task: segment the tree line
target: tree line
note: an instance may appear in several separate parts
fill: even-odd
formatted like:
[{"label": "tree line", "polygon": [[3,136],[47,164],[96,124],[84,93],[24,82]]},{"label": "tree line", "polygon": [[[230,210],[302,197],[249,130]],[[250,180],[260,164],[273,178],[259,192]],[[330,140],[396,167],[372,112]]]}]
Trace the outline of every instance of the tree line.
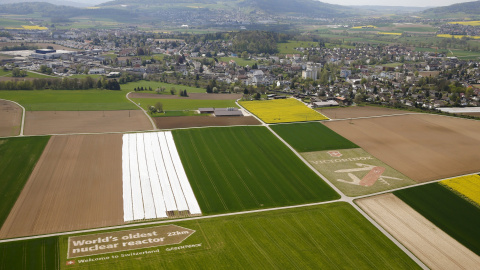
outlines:
[{"label": "tree line", "polygon": [[39,78],[32,80],[18,80],[0,81],[0,90],[42,90],[46,89],[59,90],[85,90],[95,88],[99,89],[114,90],[121,90],[119,82],[115,79],[107,79],[103,77],[95,81],[95,80],[90,77],[80,78]]}]

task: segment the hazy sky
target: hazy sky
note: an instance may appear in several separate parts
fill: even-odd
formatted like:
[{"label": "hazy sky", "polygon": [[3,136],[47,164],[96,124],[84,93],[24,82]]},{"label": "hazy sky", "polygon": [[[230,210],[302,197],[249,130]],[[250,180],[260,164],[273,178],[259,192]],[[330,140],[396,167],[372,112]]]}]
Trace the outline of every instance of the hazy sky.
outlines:
[{"label": "hazy sky", "polygon": [[371,5],[394,6],[413,6],[417,7],[436,6],[436,7],[441,6],[446,6],[457,3],[466,2],[470,2],[473,0],[400,0],[402,1],[394,0],[321,0],[322,2],[334,4],[345,5]]}]

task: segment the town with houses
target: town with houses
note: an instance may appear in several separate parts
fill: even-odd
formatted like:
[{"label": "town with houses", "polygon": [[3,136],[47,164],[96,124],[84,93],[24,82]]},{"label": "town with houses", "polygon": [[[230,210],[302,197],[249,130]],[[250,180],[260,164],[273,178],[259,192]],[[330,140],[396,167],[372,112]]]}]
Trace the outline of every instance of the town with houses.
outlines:
[{"label": "town with houses", "polygon": [[[103,75],[110,78],[117,78],[127,74],[134,74],[144,79],[173,76],[184,78],[187,84],[193,84],[192,80],[215,81],[222,85],[215,90],[221,92],[243,92],[251,95],[258,92],[264,98],[281,98],[286,95],[294,95],[315,107],[350,105],[354,103],[374,103],[397,107],[410,107],[432,109],[443,107],[480,106],[480,72],[478,60],[461,60],[455,57],[449,57],[436,51],[416,51],[414,47],[399,45],[374,45],[359,43],[348,46],[325,46],[318,42],[310,42],[311,47],[297,47],[294,54],[258,54],[233,52],[231,42],[224,40],[208,40],[188,43],[181,39],[159,38],[132,27],[119,30],[83,30],[45,31],[10,30],[8,35],[0,38],[0,42],[22,46],[33,44],[54,44],[63,47],[57,50],[52,47],[23,50],[11,50],[1,52],[8,57],[0,59],[3,69],[18,69],[38,72],[45,71],[45,65],[53,76],[67,77],[78,74]],[[239,65],[238,60],[249,61],[252,65]],[[452,86],[448,81],[456,81]]]}]

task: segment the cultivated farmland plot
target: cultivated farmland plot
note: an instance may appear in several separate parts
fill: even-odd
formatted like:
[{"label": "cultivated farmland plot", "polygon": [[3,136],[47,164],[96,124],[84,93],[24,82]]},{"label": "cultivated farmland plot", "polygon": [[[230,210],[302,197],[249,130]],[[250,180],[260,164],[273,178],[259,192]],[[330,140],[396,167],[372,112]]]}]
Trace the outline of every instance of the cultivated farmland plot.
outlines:
[{"label": "cultivated farmland plot", "polygon": [[122,138],[121,134],[103,134],[101,135],[87,135],[55,136],[51,137],[37,164],[15,203],[0,231],[0,238],[10,238],[22,236],[43,234],[123,224],[121,157],[122,157],[121,148]]},{"label": "cultivated farmland plot", "polygon": [[[171,224],[185,228],[179,232],[194,231],[188,238],[179,244],[165,245],[144,249],[126,251],[92,256],[67,259],[68,235],[59,238],[60,264],[64,269],[196,269],[294,269],[418,269],[417,265],[352,207],[345,203],[335,203],[326,205],[248,214],[236,216],[177,222]],[[129,236],[128,230],[114,232]],[[74,264],[66,265],[72,260]],[[135,241],[127,239],[123,242]],[[136,234],[131,232],[132,237]],[[122,242],[119,238],[117,242]]]},{"label": "cultivated farmland plot", "polygon": [[353,148],[358,148],[358,146],[336,133],[321,123],[311,122],[313,123],[301,123],[287,124],[271,125],[270,127],[290,145],[298,152],[308,152],[328,150],[348,149]]},{"label": "cultivated farmland plot", "polygon": [[415,184],[415,182],[374,157],[362,149],[346,149],[329,151],[309,152],[301,154],[309,163],[345,194],[349,196],[355,196],[364,195],[396,188]]},{"label": "cultivated farmland plot", "polygon": [[328,118],[297,100],[292,98],[286,99],[269,100],[255,101],[240,101],[239,104],[249,111],[254,114],[266,123],[278,123],[297,122],[327,120]]},{"label": "cultivated farmland plot", "polygon": [[468,201],[462,198],[447,188],[438,183],[431,184],[395,191],[394,194],[441,229],[478,255],[480,255],[480,219],[480,208],[472,204]]},{"label": "cultivated farmland plot", "polygon": [[477,160],[480,149],[480,121],[425,114],[409,115],[364,119],[356,119],[352,121],[329,121],[323,123],[328,127],[361,147],[376,157],[417,182],[422,182],[472,173],[480,172],[480,162],[471,162]]},{"label": "cultivated farmland plot", "polygon": [[476,269],[480,264],[480,257],[471,251],[444,232],[393,194],[390,193],[366,198],[355,201],[359,206],[379,223],[384,228],[411,251],[429,267],[432,269]]},{"label": "cultivated farmland plot", "polygon": [[209,214],[239,211],[245,210],[332,200],[338,198],[337,194],[317,175],[309,168],[288,148],[265,127],[230,127],[226,128],[208,128],[184,130],[177,130],[172,132],[181,158],[187,174],[203,213]]},{"label": "cultivated farmland plot", "polygon": [[143,112],[139,110],[124,110],[120,111],[33,111],[26,112],[25,129],[24,133],[27,135],[56,134],[87,133],[114,132],[122,132],[146,130],[152,130],[152,125]]},{"label": "cultivated farmland plot", "polygon": [[16,136],[20,133],[20,129],[23,111],[19,106],[12,102],[4,100],[0,100],[0,137],[12,136]]},{"label": "cultivated farmland plot", "polygon": [[471,201],[471,202],[480,206],[480,175],[471,175],[467,176],[463,176],[442,181],[439,183],[449,188],[461,196],[466,198],[466,199]]}]

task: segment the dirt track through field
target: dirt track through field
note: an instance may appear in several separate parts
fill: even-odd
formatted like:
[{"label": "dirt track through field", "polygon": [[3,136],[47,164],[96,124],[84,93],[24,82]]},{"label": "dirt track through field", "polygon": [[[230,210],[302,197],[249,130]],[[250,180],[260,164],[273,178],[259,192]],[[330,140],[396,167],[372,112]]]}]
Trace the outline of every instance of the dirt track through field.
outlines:
[{"label": "dirt track through field", "polygon": [[357,107],[335,108],[321,109],[317,109],[318,111],[331,119],[343,119],[363,117],[379,116],[384,115],[404,114],[410,112],[393,109],[377,107],[373,107],[367,106],[361,107],[355,106]]},{"label": "dirt track through field", "polygon": [[14,136],[19,135],[21,126],[22,114],[22,108],[12,102],[4,100],[0,100],[0,137]]},{"label": "dirt track through field", "polygon": [[181,116],[177,117],[158,117],[154,118],[154,120],[158,129],[169,129],[182,128],[195,127],[218,126],[224,126],[247,125],[261,125],[261,123],[255,118],[251,116],[239,117],[221,117],[199,116]]},{"label": "dirt track through field", "polygon": [[85,133],[120,132],[132,131],[151,130],[152,126],[144,113],[140,110],[124,110],[120,111],[28,111],[26,114],[24,134],[29,135],[62,134]]},{"label": "dirt track through field", "polygon": [[357,199],[356,203],[390,233],[411,251],[428,266],[432,269],[476,269],[480,264],[480,257],[465,247],[433,224],[394,195],[390,193],[358,200]]},{"label": "dirt track through field", "polygon": [[480,171],[480,164],[478,160],[480,149],[480,121],[469,120],[444,116],[424,114],[411,115],[364,119],[324,122],[326,126],[355,143],[374,156],[417,182],[423,182],[477,172]]},{"label": "dirt track through field", "polygon": [[188,93],[188,97],[182,97],[178,95],[159,94],[151,93],[141,93],[133,92],[129,94],[129,98],[141,98],[164,99],[184,99],[207,100],[236,100],[241,98],[243,94],[220,94],[198,93]]},{"label": "dirt track through field", "polygon": [[109,134],[105,135],[88,135],[52,136],[22,192],[0,231],[0,238],[7,238],[84,229],[124,224],[123,219],[122,176],[122,134]]}]

